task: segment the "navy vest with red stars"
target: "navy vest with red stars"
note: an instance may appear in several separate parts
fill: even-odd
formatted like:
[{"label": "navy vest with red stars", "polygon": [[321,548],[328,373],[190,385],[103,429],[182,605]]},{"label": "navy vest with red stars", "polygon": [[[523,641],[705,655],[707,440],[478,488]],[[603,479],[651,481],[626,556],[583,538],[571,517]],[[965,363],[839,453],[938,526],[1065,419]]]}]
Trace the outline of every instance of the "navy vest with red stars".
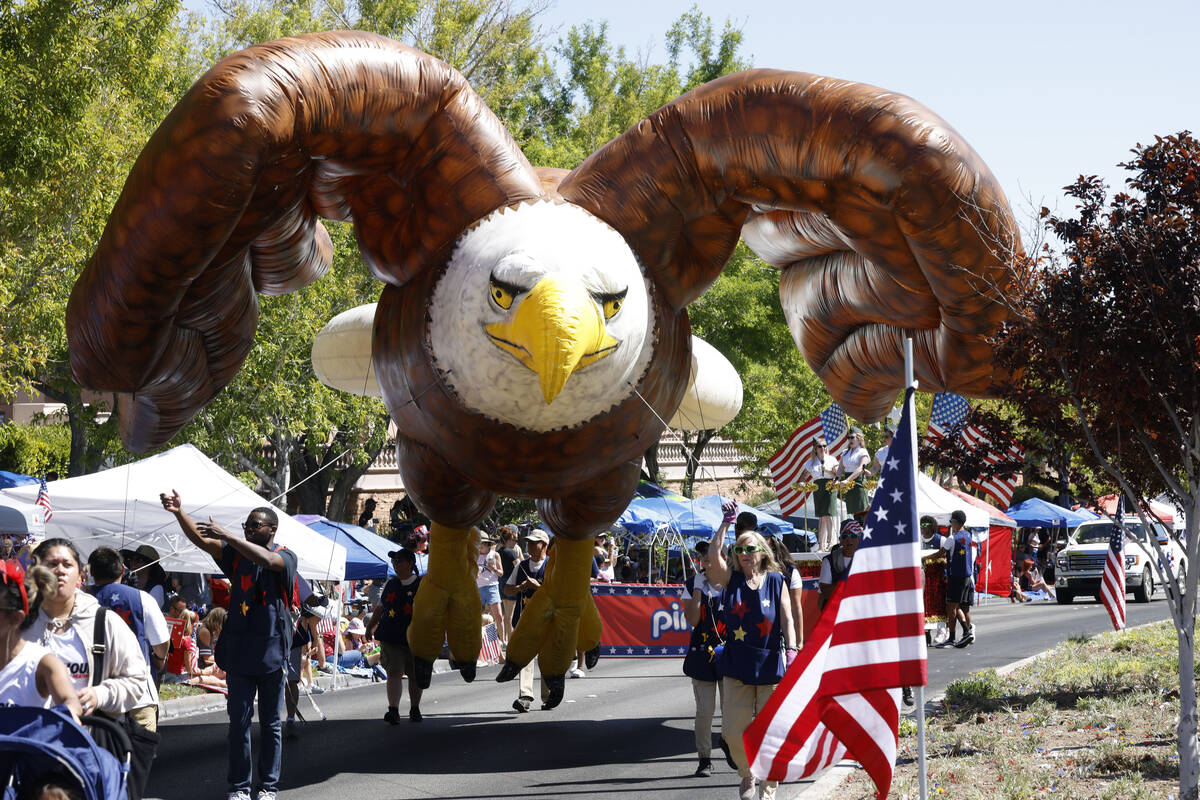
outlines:
[{"label": "navy vest with red stars", "polygon": [[227,543],[223,548],[219,563],[230,582],[230,603],[226,622],[218,639],[214,653],[217,664],[227,672],[246,675],[263,675],[284,669],[292,637],[292,609],[295,605],[297,561],[296,555],[285,548],[275,545],[270,548],[283,559],[286,568],[279,572],[262,567],[238,553]]},{"label": "navy vest with red stars", "polygon": [[778,572],[768,572],[757,590],[748,587],[743,573],[734,571],[721,598],[721,618],[724,628],[725,645],[717,665],[721,675],[734,678],[746,684],[758,685],[777,684],[784,673],[783,642],[778,611],[784,589],[784,577]]},{"label": "navy vest with red stars", "polygon": [[403,584],[399,578],[389,579],[382,592],[380,618],[374,635],[377,640],[391,644],[408,644],[407,632],[412,619],[414,599],[421,580],[419,576],[408,585]]}]

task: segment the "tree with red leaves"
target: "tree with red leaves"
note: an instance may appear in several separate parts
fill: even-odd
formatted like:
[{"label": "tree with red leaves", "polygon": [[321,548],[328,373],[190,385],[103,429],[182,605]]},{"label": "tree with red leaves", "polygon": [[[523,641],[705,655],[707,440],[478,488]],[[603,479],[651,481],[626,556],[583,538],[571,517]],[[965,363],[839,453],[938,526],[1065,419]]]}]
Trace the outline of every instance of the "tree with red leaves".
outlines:
[{"label": "tree with red leaves", "polygon": [[1027,422],[1084,455],[1122,491],[1128,508],[1141,508],[1140,500],[1164,490],[1186,514],[1186,563],[1177,573],[1160,567],[1179,644],[1180,716],[1178,726],[1181,799],[1197,800],[1200,781],[1194,663],[1200,509],[1200,143],[1186,131],[1133,149],[1134,159],[1120,165],[1131,172],[1127,190],[1108,199],[1104,184],[1096,177],[1082,177],[1066,190],[1078,203],[1075,217],[1060,217],[1042,209],[1043,225],[1062,243],[1061,250],[1045,246],[1037,258],[1027,260],[1011,299],[1010,319],[995,341],[1001,374],[1007,375],[995,389],[1021,412]]}]

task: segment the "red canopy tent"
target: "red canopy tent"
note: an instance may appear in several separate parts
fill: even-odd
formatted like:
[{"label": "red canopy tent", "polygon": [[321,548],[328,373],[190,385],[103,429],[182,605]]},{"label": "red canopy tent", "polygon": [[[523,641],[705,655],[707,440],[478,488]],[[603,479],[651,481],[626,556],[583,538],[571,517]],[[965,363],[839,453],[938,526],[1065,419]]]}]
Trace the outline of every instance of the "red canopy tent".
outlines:
[{"label": "red canopy tent", "polygon": [[[1171,526],[1174,521],[1174,509],[1163,503],[1151,499],[1148,503],[1150,508],[1164,524]],[[1109,514],[1116,514],[1118,501],[1118,495],[1113,494],[1098,497],[1095,507],[1097,511]]]},{"label": "red canopy tent", "polygon": [[977,591],[999,596],[1006,597],[1011,594],[1012,562],[1012,542],[1013,532],[1018,526],[1016,522],[999,509],[984,501],[954,488],[948,490],[966,502],[988,512],[989,516],[989,536],[981,549],[980,560],[980,579]]}]

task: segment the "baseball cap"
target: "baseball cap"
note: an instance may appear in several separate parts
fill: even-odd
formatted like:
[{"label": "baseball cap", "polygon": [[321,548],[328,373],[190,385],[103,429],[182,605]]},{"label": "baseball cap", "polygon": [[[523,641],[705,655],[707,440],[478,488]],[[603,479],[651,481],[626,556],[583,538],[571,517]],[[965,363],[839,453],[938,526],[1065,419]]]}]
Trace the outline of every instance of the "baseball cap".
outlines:
[{"label": "baseball cap", "polygon": [[527,541],[531,542],[538,541],[549,544],[551,538],[549,533],[543,529],[535,529],[527,536]]}]

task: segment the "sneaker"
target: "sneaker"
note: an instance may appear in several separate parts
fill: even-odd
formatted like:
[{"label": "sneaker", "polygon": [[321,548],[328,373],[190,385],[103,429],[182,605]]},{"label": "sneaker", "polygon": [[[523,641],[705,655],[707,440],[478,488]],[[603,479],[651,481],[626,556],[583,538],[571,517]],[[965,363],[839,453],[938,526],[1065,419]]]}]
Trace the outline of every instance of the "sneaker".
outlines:
[{"label": "sneaker", "polygon": [[519,713],[528,713],[532,699],[523,697],[514,700],[512,707]]},{"label": "sneaker", "polygon": [[754,800],[755,790],[755,779],[751,776],[741,778],[739,789],[739,800]]},{"label": "sneaker", "polygon": [[694,777],[710,777],[712,773],[712,763],[710,758],[700,758],[698,767],[694,774]]},{"label": "sneaker", "polygon": [[409,716],[409,721],[413,723],[421,722],[423,718],[420,709],[415,707],[410,709]]},{"label": "sneaker", "polygon": [[915,705],[915,701],[913,691],[911,687],[903,687],[902,692],[902,699],[905,706],[911,707]]},{"label": "sneaker", "polygon": [[399,723],[400,719],[398,711],[389,710],[385,714],[383,718],[385,721],[392,725],[396,725]]},{"label": "sneaker", "polygon": [[960,641],[954,644],[955,648],[962,649],[973,643],[975,639],[973,630],[970,630]]},{"label": "sneaker", "polygon": [[229,792],[227,796],[227,800],[251,800],[251,796],[248,790],[238,790]]},{"label": "sneaker", "polygon": [[774,800],[776,793],[778,782],[774,781],[764,781],[759,787],[759,796],[760,800]]},{"label": "sneaker", "polygon": [[586,677],[586,673],[581,669],[577,667],[572,667],[567,673],[570,678],[582,678]]},{"label": "sneaker", "polygon": [[289,719],[285,721],[283,732],[284,739],[296,739],[298,735],[295,719]]},{"label": "sneaker", "polygon": [[298,688],[298,696],[306,696],[310,694],[310,687],[305,684],[300,684]]},{"label": "sneaker", "polygon": [[310,690],[310,694],[323,694],[326,690],[323,686],[314,683]]},{"label": "sneaker", "polygon": [[951,637],[944,641],[935,645],[935,648],[942,649],[949,647],[955,647],[957,646],[955,638]]},{"label": "sneaker", "polygon": [[277,793],[274,791],[260,790],[256,796],[256,800],[277,800]]}]

